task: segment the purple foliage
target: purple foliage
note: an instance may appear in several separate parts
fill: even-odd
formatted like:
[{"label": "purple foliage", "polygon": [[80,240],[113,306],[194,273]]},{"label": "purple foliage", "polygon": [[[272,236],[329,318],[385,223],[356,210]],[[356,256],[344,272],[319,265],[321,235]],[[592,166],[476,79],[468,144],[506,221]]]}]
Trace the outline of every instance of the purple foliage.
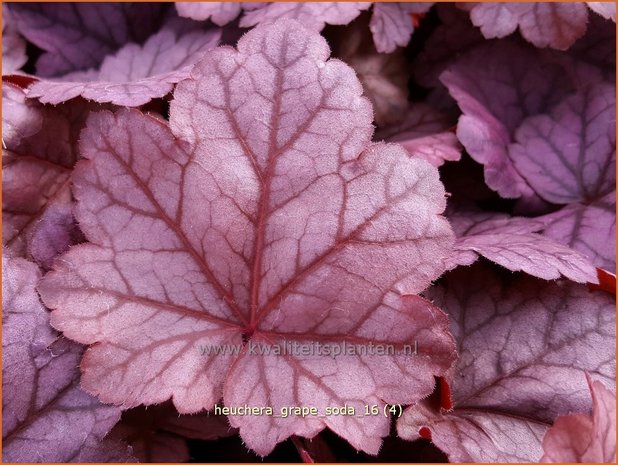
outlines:
[{"label": "purple foliage", "polygon": [[363,461],[542,462],[615,462],[615,272],[616,262],[615,5],[601,2],[563,3],[179,2],[175,3],[7,3],[2,7],[3,377],[3,462]]}]

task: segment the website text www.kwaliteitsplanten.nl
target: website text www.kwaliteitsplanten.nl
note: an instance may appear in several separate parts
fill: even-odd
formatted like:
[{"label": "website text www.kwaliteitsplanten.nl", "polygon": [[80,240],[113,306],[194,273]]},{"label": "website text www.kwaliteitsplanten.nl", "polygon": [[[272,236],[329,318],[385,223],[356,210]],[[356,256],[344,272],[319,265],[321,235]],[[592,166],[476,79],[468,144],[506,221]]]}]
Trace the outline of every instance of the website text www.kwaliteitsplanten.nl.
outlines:
[{"label": "website text www.kwaliteitsplanten.nl", "polygon": [[243,344],[222,344],[214,345],[202,344],[198,346],[201,355],[205,356],[218,355],[238,355],[243,354],[263,356],[274,355],[306,356],[304,357],[319,356],[335,357],[344,356],[392,356],[397,355],[410,356],[418,354],[418,345],[416,340],[409,344],[402,344],[398,345],[368,342],[363,344],[350,343],[345,340],[339,343],[325,343],[317,341],[313,342],[283,341],[276,344],[269,344],[250,340]]}]

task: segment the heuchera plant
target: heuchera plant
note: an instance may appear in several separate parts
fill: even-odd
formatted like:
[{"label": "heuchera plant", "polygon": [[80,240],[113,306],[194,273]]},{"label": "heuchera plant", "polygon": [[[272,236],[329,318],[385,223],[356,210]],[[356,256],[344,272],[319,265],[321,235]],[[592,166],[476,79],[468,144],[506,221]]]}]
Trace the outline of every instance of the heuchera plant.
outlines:
[{"label": "heuchera plant", "polygon": [[78,3],[74,4],[14,3],[3,5],[2,118],[3,176],[3,462],[357,461],[548,462],[611,462],[616,460],[615,353],[615,5],[607,3],[253,3]]}]

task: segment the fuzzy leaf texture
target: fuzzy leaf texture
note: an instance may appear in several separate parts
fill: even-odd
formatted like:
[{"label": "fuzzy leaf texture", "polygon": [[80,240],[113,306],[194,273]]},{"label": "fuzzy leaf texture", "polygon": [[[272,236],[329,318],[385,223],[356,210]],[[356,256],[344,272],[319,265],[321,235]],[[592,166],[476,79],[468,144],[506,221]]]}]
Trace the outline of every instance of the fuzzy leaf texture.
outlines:
[{"label": "fuzzy leaf texture", "polygon": [[[71,248],[38,287],[46,305],[53,309],[52,324],[70,338],[92,346],[82,360],[82,386],[106,402],[132,406],[162,403],[171,398],[180,414],[210,409],[223,397],[224,405],[305,406],[353,405],[360,411],[366,403],[413,403],[432,392],[434,376],[444,374],[456,357],[445,314],[417,294],[444,271],[444,260],[453,245],[453,233],[442,215],[446,196],[434,166],[410,156],[398,145],[372,144],[372,110],[353,71],[342,62],[330,59],[326,40],[291,19],[253,28],[238,42],[238,51],[228,47],[214,49],[176,89],[170,112],[170,125],[132,109],[92,114],[81,137],[82,156],[73,176],[76,217],[89,243]],[[389,418],[382,417],[318,417],[230,416],[229,421],[249,447],[263,456],[292,434],[311,438],[327,426],[358,449],[375,454],[389,431]],[[383,343],[399,348],[393,356],[345,355],[334,357],[293,353],[286,356],[252,354],[243,340],[271,348],[292,342],[329,345]],[[215,356],[201,353],[200,347],[227,344],[241,347],[240,353]],[[399,349],[417,340],[419,355],[405,356]]]},{"label": "fuzzy leaf texture", "polygon": [[454,212],[448,216],[458,236],[453,256],[448,259],[449,267],[453,268],[459,265],[471,265],[480,255],[513,271],[523,271],[533,276],[549,280],[564,276],[576,282],[585,283],[598,283],[597,274],[592,262],[582,254],[559,242],[539,233],[544,229],[548,220],[544,218],[511,217],[503,214],[495,214],[466,210]]},{"label": "fuzzy leaf texture", "polygon": [[82,350],[80,346],[60,338],[49,324],[49,314],[40,302],[35,287],[41,274],[36,265],[21,258],[11,258],[5,249],[3,256],[3,384],[3,438],[2,457],[4,462],[43,462],[132,461],[130,451],[122,442],[102,439],[121,416],[117,407],[102,404],[79,388],[79,372],[78,365]]},{"label": "fuzzy leaf texture", "polygon": [[461,268],[448,274],[441,284],[430,289],[426,294],[437,305],[448,310],[453,334],[458,344],[459,360],[447,379],[451,387],[452,408],[449,412],[423,402],[408,408],[398,423],[398,432],[404,439],[417,439],[422,427],[429,429],[433,442],[454,462],[517,462],[538,461],[542,455],[542,438],[556,417],[574,412],[588,412],[592,406],[585,373],[611,387],[615,388],[615,302],[613,297],[603,291],[590,291],[584,286],[563,281],[546,282],[521,274],[514,278],[481,263],[469,269]]}]

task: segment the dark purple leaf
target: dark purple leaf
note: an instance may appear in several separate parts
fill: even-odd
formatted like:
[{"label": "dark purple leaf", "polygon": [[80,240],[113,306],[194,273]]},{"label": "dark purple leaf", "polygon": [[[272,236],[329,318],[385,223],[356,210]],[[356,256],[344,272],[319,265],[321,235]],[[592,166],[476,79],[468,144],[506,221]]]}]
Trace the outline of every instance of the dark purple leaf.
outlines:
[{"label": "dark purple leaf", "polygon": [[376,132],[375,139],[398,143],[404,146],[411,156],[421,158],[436,166],[440,166],[446,161],[458,161],[461,156],[461,147],[454,132],[450,130],[453,125],[451,120],[446,116],[426,105],[421,103],[412,103],[409,107],[404,119],[400,124],[384,127]]},{"label": "dark purple leaf", "polygon": [[10,10],[16,28],[23,36],[46,52],[37,60],[37,74],[45,77],[58,76],[74,71],[97,67],[105,56],[114,52],[129,42],[143,42],[160,24],[167,5],[162,3],[11,3]]},{"label": "dark purple leaf", "polygon": [[[471,156],[485,167],[485,178],[488,185],[503,197],[510,198],[535,195],[531,188],[516,168],[508,150],[517,130],[526,117],[548,112],[566,98],[575,88],[575,80],[583,80],[586,75],[590,83],[600,80],[599,75],[589,67],[575,66],[565,69],[571,62],[559,61],[552,55],[543,53],[513,41],[494,41],[477,47],[454,61],[440,77],[456,100],[463,114],[458,123],[457,136]],[[571,75],[564,71],[572,71]]]},{"label": "dark purple leaf", "polygon": [[615,86],[608,84],[593,84],[562,100],[560,104],[548,110],[547,114],[529,117],[522,122],[515,134],[515,143],[509,147],[509,155],[516,169],[537,194],[547,201],[558,204],[580,202],[587,203],[595,200],[615,189],[616,179],[615,170],[616,141],[615,124]]},{"label": "dark purple leaf", "polygon": [[398,434],[407,439],[417,439],[421,428],[428,428],[434,443],[447,454],[452,462],[487,462],[538,461],[542,454],[541,442],[544,434],[558,415],[588,411],[591,405],[585,372],[613,388],[615,384],[615,299],[603,291],[588,291],[585,286],[563,281],[549,283],[528,276],[499,273],[484,265],[476,265],[468,269],[458,269],[448,274],[439,285],[426,292],[428,298],[449,313],[452,332],[458,343],[459,360],[449,376],[453,406],[451,411],[441,411],[423,403],[408,408],[398,423]]},{"label": "dark purple leaf", "polygon": [[5,149],[3,149],[3,244],[15,255],[32,257],[40,264],[47,267],[59,252],[63,252],[80,236],[74,223],[71,210],[71,196],[69,188],[69,177],[73,166],[78,157],[77,139],[90,108],[84,101],[75,101],[55,107],[47,107],[27,98],[22,90],[10,84],[3,83],[3,129]]},{"label": "dark purple leaf", "polygon": [[36,265],[21,258],[10,258],[4,249],[3,258],[3,302],[2,371],[3,409],[2,422],[3,438],[2,457],[4,462],[43,462],[132,461],[128,447],[117,441],[102,439],[121,416],[117,407],[103,405],[78,387],[79,371],[78,366],[82,351],[81,347],[62,338],[50,327],[48,313],[41,303],[35,290],[40,274]]}]

